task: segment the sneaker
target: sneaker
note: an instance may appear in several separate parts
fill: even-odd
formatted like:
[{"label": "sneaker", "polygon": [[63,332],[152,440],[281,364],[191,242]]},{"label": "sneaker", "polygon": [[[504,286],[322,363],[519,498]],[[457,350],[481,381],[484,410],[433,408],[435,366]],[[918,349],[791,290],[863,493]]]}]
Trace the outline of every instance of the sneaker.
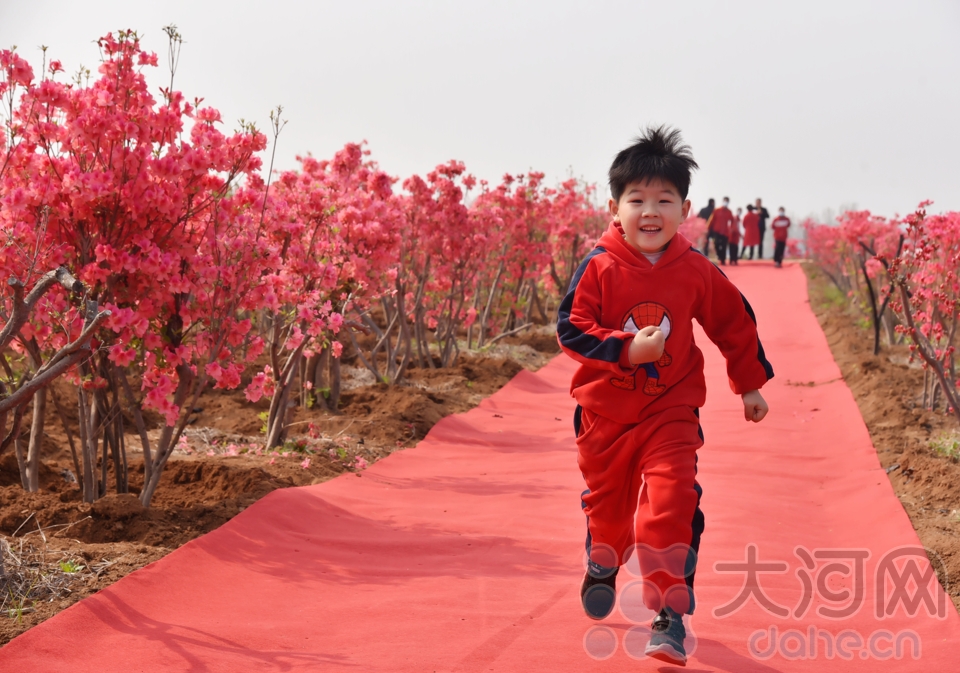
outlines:
[{"label": "sneaker", "polygon": [[603,578],[597,578],[587,572],[584,577],[581,587],[581,602],[587,616],[596,620],[604,619],[611,613],[615,605],[616,597],[616,578],[619,568],[615,568],[610,574]]},{"label": "sneaker", "polygon": [[683,643],[686,635],[682,620],[682,616],[669,607],[665,607],[654,619],[651,628],[653,632],[650,641],[645,650],[646,655],[668,663],[680,666],[685,666],[687,658]]}]

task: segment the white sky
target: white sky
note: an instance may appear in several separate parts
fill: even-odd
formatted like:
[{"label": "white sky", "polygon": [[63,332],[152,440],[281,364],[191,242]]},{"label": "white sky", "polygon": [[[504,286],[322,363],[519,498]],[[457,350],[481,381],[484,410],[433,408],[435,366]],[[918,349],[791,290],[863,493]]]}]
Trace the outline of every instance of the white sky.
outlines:
[{"label": "white sky", "polygon": [[189,97],[199,96],[222,113],[230,131],[242,117],[267,130],[269,109],[282,103],[288,124],[278,144],[278,168],[294,168],[297,153],[328,157],[346,142],[366,139],[382,168],[402,178],[453,158],[464,161],[471,173],[496,183],[504,172],[544,171],[552,184],[571,173],[603,185],[610,160],[645,124],[665,122],[680,127],[702,169],[693,178],[690,197],[697,209],[710,197],[730,196],[735,207],[762,196],[768,208],[783,204],[794,217],[852,205],[886,215],[909,213],[921,199],[934,199],[934,210],[960,210],[960,3],[955,0],[810,0],[800,3],[732,2],[572,2],[561,0],[375,2],[359,0],[329,2],[168,0],[156,3],[98,0],[0,0],[0,49],[14,45],[39,71],[41,43],[73,74],[81,63],[94,70],[99,60],[95,39],[108,31],[128,27],[140,31],[145,47],[159,54],[161,66],[149,75],[157,87],[167,80],[165,24],[175,23],[185,39],[175,85]]}]

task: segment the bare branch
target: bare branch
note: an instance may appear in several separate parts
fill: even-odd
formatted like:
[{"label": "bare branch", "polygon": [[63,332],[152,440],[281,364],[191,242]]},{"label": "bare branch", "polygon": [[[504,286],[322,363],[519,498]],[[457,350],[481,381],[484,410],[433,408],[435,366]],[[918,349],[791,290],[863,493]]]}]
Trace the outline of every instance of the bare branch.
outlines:
[{"label": "bare branch", "polygon": [[523,325],[517,328],[507,332],[502,333],[495,337],[490,340],[487,345],[493,345],[497,341],[503,338],[514,335],[527,329],[533,326],[534,323],[531,322]]},{"label": "bare branch", "polygon": [[5,347],[26,322],[36,303],[52,286],[58,283],[62,285],[71,292],[82,292],[83,286],[66,268],[62,267],[49,271],[40,278],[28,295],[24,298],[24,286],[22,282],[12,276],[7,282],[13,289],[13,311],[9,321],[0,332],[0,348]]},{"label": "bare branch", "polygon": [[96,302],[88,302],[87,323],[78,339],[62,348],[53,356],[20,388],[14,393],[0,401],[0,411],[5,411],[19,406],[27,401],[33,393],[49,384],[53,380],[89,355],[89,347],[88,343],[98,325],[111,315],[109,310],[96,313],[91,319],[90,310],[96,311]]}]

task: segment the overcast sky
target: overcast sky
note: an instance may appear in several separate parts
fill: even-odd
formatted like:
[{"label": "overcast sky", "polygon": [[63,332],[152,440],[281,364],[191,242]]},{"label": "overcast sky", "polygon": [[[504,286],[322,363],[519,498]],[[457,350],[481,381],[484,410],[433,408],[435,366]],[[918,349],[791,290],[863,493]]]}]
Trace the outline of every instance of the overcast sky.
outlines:
[{"label": "overcast sky", "polygon": [[910,212],[921,199],[934,199],[934,210],[960,210],[960,3],[955,0],[894,0],[774,2],[620,2],[547,0],[378,2],[357,0],[331,2],[166,0],[161,3],[97,0],[0,0],[0,49],[13,45],[39,69],[41,43],[72,73],[82,64],[94,70],[99,58],[94,39],[111,30],[132,27],[141,33],[145,47],[160,54],[161,67],[149,75],[156,87],[167,81],[165,24],[175,23],[185,39],[175,87],[219,109],[231,130],[242,117],[267,129],[269,109],[282,103],[288,124],[279,138],[278,167],[294,168],[297,153],[328,157],[346,142],[366,140],[382,169],[401,177],[425,172],[448,159],[462,160],[477,177],[497,182],[504,172],[544,171],[552,184],[572,173],[604,187],[608,164],[644,124],[668,123],[681,129],[702,169],[694,176],[690,197],[698,209],[710,197],[730,196],[736,206],[762,196],[767,206],[783,205],[796,217],[853,204],[886,215]]}]

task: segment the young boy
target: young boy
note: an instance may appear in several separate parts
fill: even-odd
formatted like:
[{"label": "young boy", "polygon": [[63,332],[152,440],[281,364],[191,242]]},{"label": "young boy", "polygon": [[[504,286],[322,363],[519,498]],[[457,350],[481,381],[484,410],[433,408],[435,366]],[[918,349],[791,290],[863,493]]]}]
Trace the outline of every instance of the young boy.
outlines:
[{"label": "young boy", "polygon": [[696,480],[696,452],[703,442],[697,414],[706,394],[702,354],[693,341],[692,320],[697,320],[723,353],[732,390],[742,396],[746,420],[759,422],[769,410],[758,390],[774,374],[759,342],[753,311],[735,286],[677,230],[689,213],[690,171],[698,166],[677,131],[662,127],[647,130],[632,146],[618,153],[609,171],[611,224],[592,252],[583,260],[559,309],[558,336],[562,349],[581,364],[572,379],[571,390],[578,403],[574,419],[578,449],[578,462],[588,489],[580,495],[588,526],[587,542],[588,568],[581,587],[582,604],[588,616],[601,620],[613,610],[616,596],[615,579],[620,566],[635,552],[644,578],[643,603],[656,613],[646,654],[676,664],[685,665],[683,614],[694,612],[693,578],[704,518],[699,506],[702,491]]},{"label": "young boy", "polygon": [[771,223],[775,245],[774,259],[776,268],[781,268],[788,237],[788,233],[791,223],[789,218],[785,214],[785,209],[781,206],[778,211],[778,215]]}]

